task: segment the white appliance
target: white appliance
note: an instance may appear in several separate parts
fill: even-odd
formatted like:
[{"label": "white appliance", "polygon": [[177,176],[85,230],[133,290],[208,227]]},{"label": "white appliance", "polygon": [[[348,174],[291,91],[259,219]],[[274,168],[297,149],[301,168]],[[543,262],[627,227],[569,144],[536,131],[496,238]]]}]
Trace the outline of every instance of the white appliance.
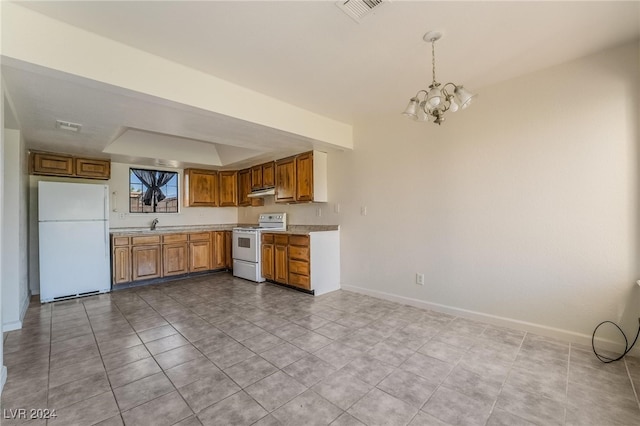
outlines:
[{"label": "white appliance", "polygon": [[232,247],[233,267],[233,275],[238,277],[257,282],[264,282],[265,280],[261,272],[261,231],[269,231],[286,230],[287,217],[285,213],[265,213],[259,215],[259,222],[258,226],[243,227],[237,227],[233,229],[233,243]]},{"label": "white appliance", "polygon": [[49,182],[39,181],[38,186],[39,250],[40,299],[41,303],[106,292],[110,292],[110,264],[108,208],[108,186],[103,184],[90,184]]}]

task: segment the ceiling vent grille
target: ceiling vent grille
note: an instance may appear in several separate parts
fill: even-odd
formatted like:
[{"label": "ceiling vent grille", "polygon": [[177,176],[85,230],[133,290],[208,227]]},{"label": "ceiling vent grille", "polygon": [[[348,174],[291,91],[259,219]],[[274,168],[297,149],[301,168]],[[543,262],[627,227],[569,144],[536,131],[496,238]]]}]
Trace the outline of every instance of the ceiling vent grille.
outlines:
[{"label": "ceiling vent grille", "polygon": [[360,23],[362,19],[371,14],[376,9],[389,1],[377,0],[342,0],[335,3],[344,13],[345,13],[356,22]]}]

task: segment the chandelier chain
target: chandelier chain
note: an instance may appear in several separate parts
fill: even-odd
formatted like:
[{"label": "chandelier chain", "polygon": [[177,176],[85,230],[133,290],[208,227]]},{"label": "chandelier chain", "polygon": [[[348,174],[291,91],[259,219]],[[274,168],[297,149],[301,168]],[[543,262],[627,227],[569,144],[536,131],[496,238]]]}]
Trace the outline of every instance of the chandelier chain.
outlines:
[{"label": "chandelier chain", "polygon": [[432,53],[432,76],[433,78],[432,83],[435,87],[436,81],[436,77],[435,58],[435,40],[433,40],[431,41]]}]

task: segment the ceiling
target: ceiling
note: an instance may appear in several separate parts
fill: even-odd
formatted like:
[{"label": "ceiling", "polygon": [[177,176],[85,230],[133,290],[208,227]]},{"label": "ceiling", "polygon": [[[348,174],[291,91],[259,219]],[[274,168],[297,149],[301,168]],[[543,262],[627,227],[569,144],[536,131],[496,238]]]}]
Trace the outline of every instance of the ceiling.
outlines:
[{"label": "ceiling", "polygon": [[[435,44],[438,80],[452,81],[480,94],[485,88],[505,80],[571,60],[640,38],[640,2],[436,2],[395,0],[384,5],[358,23],[343,13],[332,1],[151,1],[22,2],[18,4],[69,24],[212,75],[313,112],[349,124],[363,116],[399,114],[411,96],[431,83],[430,46],[421,40],[427,30],[441,30],[445,36]],[[212,167],[233,167],[322,145],[319,141],[131,91],[26,64],[3,61],[3,77],[29,147],[77,153],[108,155],[115,160],[157,164],[157,157],[127,138],[122,146],[138,145],[139,151],[116,150],[118,137],[145,134],[163,136],[167,146],[181,147],[193,155],[181,159],[176,148],[174,156],[162,160],[178,160],[180,165],[199,164]],[[69,135],[51,127],[56,118],[83,123],[82,132]],[[201,150],[215,150],[215,155],[199,154]]]}]

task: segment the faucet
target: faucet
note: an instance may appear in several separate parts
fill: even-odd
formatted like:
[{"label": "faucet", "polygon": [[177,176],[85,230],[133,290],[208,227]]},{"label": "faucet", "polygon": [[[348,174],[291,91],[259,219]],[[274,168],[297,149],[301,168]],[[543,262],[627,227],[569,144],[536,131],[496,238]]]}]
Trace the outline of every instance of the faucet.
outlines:
[{"label": "faucet", "polygon": [[158,218],[154,218],[154,219],[151,224],[150,230],[155,230],[157,225],[159,221]]}]

